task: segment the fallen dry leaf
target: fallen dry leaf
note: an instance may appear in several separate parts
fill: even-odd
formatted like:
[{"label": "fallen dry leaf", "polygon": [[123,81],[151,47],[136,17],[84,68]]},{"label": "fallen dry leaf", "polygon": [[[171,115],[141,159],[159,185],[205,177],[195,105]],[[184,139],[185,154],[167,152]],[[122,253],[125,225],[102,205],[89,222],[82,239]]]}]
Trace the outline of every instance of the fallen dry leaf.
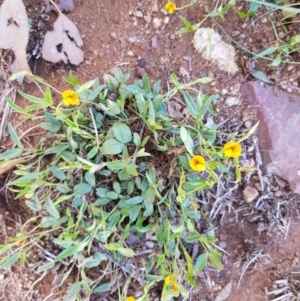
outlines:
[{"label": "fallen dry leaf", "polygon": [[31,71],[28,65],[26,55],[26,49],[28,41],[29,35],[29,30],[28,19],[25,7],[22,0],[5,0],[0,9],[0,48],[5,49],[10,49],[14,52],[15,58],[14,62],[10,65],[10,69],[12,73],[20,71],[27,71],[31,73]]},{"label": "fallen dry leaf", "polygon": [[80,35],[79,31],[73,22],[67,17],[57,8],[58,17],[53,26],[53,31],[49,31],[46,33],[42,47],[42,55],[44,59],[56,63],[63,61],[67,64],[68,60],[71,64],[78,65],[83,61],[84,56],[84,52],[79,48],[83,45],[83,41]]}]

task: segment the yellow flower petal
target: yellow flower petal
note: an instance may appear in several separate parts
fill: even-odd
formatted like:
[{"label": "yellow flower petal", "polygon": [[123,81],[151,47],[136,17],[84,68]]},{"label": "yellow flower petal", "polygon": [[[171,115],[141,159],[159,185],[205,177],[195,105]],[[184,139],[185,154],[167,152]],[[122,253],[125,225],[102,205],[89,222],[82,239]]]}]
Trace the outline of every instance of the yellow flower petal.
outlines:
[{"label": "yellow flower petal", "polygon": [[176,10],[176,4],[173,2],[170,1],[166,3],[165,8],[168,12],[170,14],[171,14],[175,11],[173,10]]},{"label": "yellow flower petal", "polygon": [[62,93],[62,97],[64,105],[69,106],[74,106],[78,105],[79,101],[79,98],[76,92],[72,90],[67,90]]},{"label": "yellow flower petal", "polygon": [[125,301],[135,301],[136,299],[132,296],[130,296],[126,298]]},{"label": "yellow flower petal", "polygon": [[239,143],[232,141],[231,142],[227,142],[224,146],[224,156],[227,157],[239,157],[242,151],[241,145]]},{"label": "yellow flower petal", "polygon": [[177,282],[173,280],[172,280],[170,275],[169,275],[165,277],[165,285],[168,286],[169,286],[169,288],[173,293],[178,294],[180,293]]},{"label": "yellow flower petal", "polygon": [[204,158],[205,157],[203,157],[199,155],[194,155],[196,156],[193,156],[191,160],[189,162],[190,167],[195,171],[201,171],[205,169],[206,167],[206,162]]},{"label": "yellow flower petal", "polygon": [[171,281],[171,276],[169,275],[165,277],[165,285],[170,285]]}]

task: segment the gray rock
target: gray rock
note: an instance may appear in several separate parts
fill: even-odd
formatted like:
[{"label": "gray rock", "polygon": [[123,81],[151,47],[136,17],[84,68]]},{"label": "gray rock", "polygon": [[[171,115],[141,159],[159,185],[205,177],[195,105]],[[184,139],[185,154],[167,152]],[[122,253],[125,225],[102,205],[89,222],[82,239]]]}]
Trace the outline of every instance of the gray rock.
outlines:
[{"label": "gray rock", "polygon": [[300,97],[279,90],[269,85],[264,86],[258,82],[249,82],[241,87],[241,93],[246,100],[251,104],[257,106],[258,119],[260,123],[257,135],[259,139],[259,144],[264,165],[264,172],[271,172],[288,181],[292,190],[296,193],[300,193],[300,103]]},{"label": "gray rock", "polygon": [[228,97],[225,101],[226,105],[230,107],[238,105],[240,102],[238,98],[236,97]]},{"label": "gray rock", "polygon": [[129,42],[132,43],[136,43],[138,39],[138,37],[136,36],[130,36],[128,39]]},{"label": "gray rock", "polygon": [[256,188],[255,188],[251,186],[247,186],[243,191],[243,195],[244,199],[247,203],[249,203],[255,200],[259,195],[259,193]]}]

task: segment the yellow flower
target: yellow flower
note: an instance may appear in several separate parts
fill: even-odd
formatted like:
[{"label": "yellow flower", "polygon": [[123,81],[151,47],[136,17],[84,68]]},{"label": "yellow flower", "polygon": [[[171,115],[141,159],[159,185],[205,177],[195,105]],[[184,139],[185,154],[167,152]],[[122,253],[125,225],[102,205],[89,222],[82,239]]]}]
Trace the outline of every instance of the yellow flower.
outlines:
[{"label": "yellow flower", "polygon": [[78,105],[79,101],[79,98],[76,92],[72,90],[67,90],[63,92],[62,95],[64,105],[69,106],[74,106]]},{"label": "yellow flower", "polygon": [[206,167],[206,163],[204,157],[203,157],[199,155],[194,155],[196,156],[193,156],[191,160],[189,162],[190,167],[194,170],[197,171],[201,171],[205,169]]},{"label": "yellow flower", "polygon": [[239,157],[242,151],[241,145],[239,143],[231,141],[232,142],[227,142],[224,146],[224,153],[225,157],[231,157],[236,158],[234,157]]},{"label": "yellow flower", "polygon": [[135,301],[136,299],[132,296],[130,296],[126,298],[125,301]]},{"label": "yellow flower", "polygon": [[165,285],[170,287],[171,291],[177,294],[181,293],[180,292],[178,288],[178,285],[176,281],[172,280],[171,281],[171,277],[169,274],[167,277],[166,275],[165,281]]},{"label": "yellow flower", "polygon": [[165,6],[165,9],[169,12],[167,13],[171,14],[175,11],[173,10],[176,10],[176,4],[174,2],[168,1]]}]

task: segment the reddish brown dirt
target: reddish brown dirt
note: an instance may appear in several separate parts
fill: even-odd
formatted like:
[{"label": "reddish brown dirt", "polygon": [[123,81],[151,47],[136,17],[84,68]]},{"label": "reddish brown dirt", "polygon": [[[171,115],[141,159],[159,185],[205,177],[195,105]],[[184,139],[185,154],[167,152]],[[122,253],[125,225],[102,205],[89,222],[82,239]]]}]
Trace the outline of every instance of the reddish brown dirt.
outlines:
[{"label": "reddish brown dirt", "polygon": [[[233,108],[228,108],[224,102],[225,96],[239,96],[239,86],[249,78],[249,55],[238,50],[237,57],[241,71],[233,76],[220,71],[216,66],[203,60],[195,51],[191,44],[193,33],[175,35],[176,31],[183,27],[179,17],[184,15],[192,24],[204,19],[204,7],[212,9],[210,1],[205,1],[169,16],[160,12],[165,2],[157,1],[158,12],[152,12],[152,8],[156,1],[145,0],[141,1],[135,0],[105,0],[101,1],[87,0],[75,0],[75,9],[67,15],[76,24],[84,39],[85,60],[79,67],[59,65],[54,66],[50,63],[39,59],[36,68],[36,74],[46,80],[61,92],[70,86],[62,80],[62,76],[67,76],[71,69],[81,83],[96,77],[102,79],[103,73],[113,73],[117,67],[131,74],[133,80],[140,77],[138,65],[139,59],[143,58],[147,61],[145,69],[152,81],[161,80],[166,92],[167,82],[171,73],[176,73],[182,82],[209,75],[215,80],[207,86],[198,85],[199,89],[209,94],[221,93],[217,110],[220,121],[229,118],[239,124],[248,120],[252,121],[253,117],[246,104]],[[296,216],[291,223],[287,238],[283,240],[283,234],[262,232],[260,235],[257,230],[257,223],[251,223],[244,219],[236,222],[233,215],[228,213],[222,217],[217,233],[218,240],[222,242],[221,246],[228,254],[223,255],[224,270],[220,272],[208,268],[199,278],[200,289],[192,294],[191,301],[214,300],[221,290],[231,280],[233,284],[233,288],[227,300],[236,301],[251,301],[270,300],[275,297],[266,295],[266,290],[271,291],[274,280],[294,275],[290,272],[299,272],[299,255],[300,243],[297,238],[300,230],[300,226]],[[223,22],[218,20],[227,33],[240,32],[237,40],[252,51],[261,51],[266,45],[274,43],[274,37],[268,20],[257,19],[254,27],[238,18],[231,10]],[[267,66],[266,62],[260,61],[258,65],[265,72],[276,78],[276,81],[284,80],[299,82],[299,74],[290,68],[278,70]],[[36,284],[35,289],[41,291],[38,300],[42,300],[51,293],[53,276],[49,275]],[[238,284],[243,264],[251,259],[250,254],[261,249],[265,256],[251,264],[245,273],[238,289]],[[29,19],[39,14],[41,5],[39,0],[24,0],[28,10]],[[189,79],[180,73],[180,68],[190,69],[184,56],[190,56],[192,60],[192,71]],[[39,95],[39,90],[32,84],[25,84],[22,88],[27,93]],[[36,145],[42,136],[42,129],[37,129],[34,136],[31,136],[29,143]],[[157,29],[153,28],[152,21],[155,17],[165,20],[166,24]],[[147,23],[144,18],[134,17],[135,11],[141,11],[144,16],[150,15],[151,22]],[[23,132],[36,124],[26,120],[20,128]],[[26,107],[27,103],[18,96],[17,104],[22,107]],[[12,120],[15,126],[22,120],[13,114]],[[224,41],[230,41],[215,24],[214,28],[223,36]],[[210,27],[214,25],[209,18],[202,26]],[[24,208],[23,204],[14,207],[17,213]],[[137,37],[135,44],[128,41],[129,37]],[[21,217],[23,222],[28,218],[29,212]],[[8,238],[5,234],[0,237],[2,243]],[[177,6],[184,5],[186,1],[177,1]],[[46,300],[56,300],[57,295]],[[3,295],[0,300],[8,300]],[[56,94],[56,100],[61,101]],[[11,234],[15,231],[10,228]]]}]

